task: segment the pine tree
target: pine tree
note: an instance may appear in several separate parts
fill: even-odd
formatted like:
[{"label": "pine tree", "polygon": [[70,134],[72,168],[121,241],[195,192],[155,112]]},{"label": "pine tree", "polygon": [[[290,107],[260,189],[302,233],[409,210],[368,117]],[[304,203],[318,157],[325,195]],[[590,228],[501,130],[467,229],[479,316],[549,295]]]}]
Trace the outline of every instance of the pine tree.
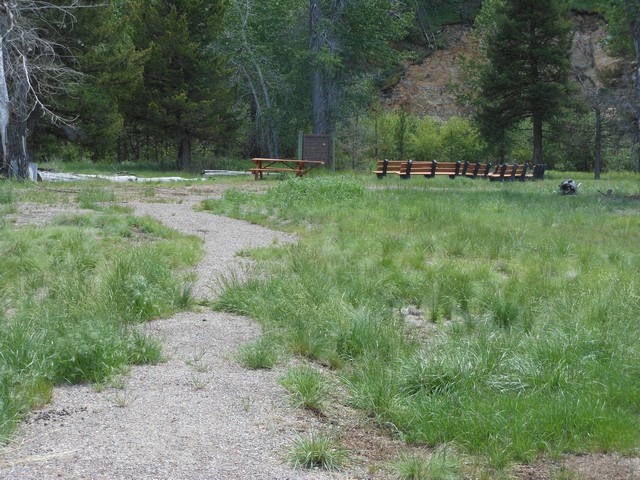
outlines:
[{"label": "pine tree", "polygon": [[542,163],[543,124],[559,114],[569,91],[568,75],[570,66],[571,25],[567,18],[567,3],[562,0],[512,0],[497,3],[494,22],[485,39],[487,62],[480,71],[476,120],[485,138],[503,152],[506,146],[507,132],[526,118],[530,118],[533,126],[533,163]]},{"label": "pine tree", "polygon": [[631,160],[632,168],[636,171],[640,171],[640,0],[611,0],[605,4],[605,11],[608,23],[607,28],[610,36],[609,43],[609,48],[619,55],[630,56],[635,56],[635,97],[633,101],[633,142],[631,152]]},{"label": "pine tree", "polygon": [[151,125],[158,136],[169,138],[177,143],[177,168],[186,169],[191,162],[193,143],[197,139],[220,145],[228,141],[240,125],[233,111],[234,98],[228,82],[230,73],[226,65],[228,59],[214,52],[212,45],[221,31],[226,4],[225,0],[144,0],[136,15],[134,41],[138,49],[146,51],[148,56],[144,66],[143,87],[139,93],[139,103],[129,111],[129,116]]},{"label": "pine tree", "polygon": [[125,105],[131,105],[135,100],[135,93],[141,86],[145,53],[136,50],[132,40],[131,27],[123,11],[135,4],[135,0],[105,3],[100,0],[85,1],[85,5],[93,4],[92,8],[80,8],[75,13],[77,22],[64,33],[69,39],[78,67],[83,74],[83,82],[79,85],[67,105],[73,109],[70,114],[78,119],[75,123],[76,141],[97,161],[113,158],[123,129]]}]

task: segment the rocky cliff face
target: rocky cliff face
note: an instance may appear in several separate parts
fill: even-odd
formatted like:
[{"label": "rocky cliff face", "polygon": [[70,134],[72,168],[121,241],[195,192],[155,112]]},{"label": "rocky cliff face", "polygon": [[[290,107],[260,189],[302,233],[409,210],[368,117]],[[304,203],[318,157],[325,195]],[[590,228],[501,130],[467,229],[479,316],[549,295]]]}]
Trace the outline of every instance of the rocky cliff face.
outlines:
[{"label": "rocky cliff face", "polygon": [[409,114],[421,116],[430,116],[443,119],[464,115],[463,109],[456,104],[452,86],[461,83],[462,74],[461,62],[474,54],[472,46],[473,42],[470,27],[462,25],[446,26],[441,34],[444,38],[445,48],[439,49],[420,63],[407,65],[404,74],[389,96],[382,101],[386,109],[393,110],[402,108]]},{"label": "rocky cliff face", "polygon": [[[454,116],[464,116],[466,112],[463,107],[456,104],[453,86],[462,84],[464,73],[461,68],[462,61],[475,55],[470,26],[461,25],[446,26],[442,34],[445,48],[436,51],[421,63],[407,65],[404,74],[389,96],[382,101],[386,109],[392,110],[404,108],[407,113],[420,116],[427,115],[445,120]],[[598,88],[602,86],[602,81],[598,72],[607,72],[608,76],[624,75],[624,62],[620,59],[613,58],[607,55],[602,45],[606,35],[603,23],[599,16],[586,14],[573,14],[575,30],[571,54],[572,66],[571,77],[586,88]],[[630,79],[626,79],[623,84],[630,85]]]},{"label": "rocky cliff face", "polygon": [[574,33],[571,55],[572,67],[571,74],[572,78],[583,86],[600,88],[604,86],[602,76],[599,72],[605,73],[607,77],[623,75],[625,63],[622,59],[609,56],[604,49],[604,43],[606,39],[606,34],[602,20],[597,15],[581,14],[573,15]]}]

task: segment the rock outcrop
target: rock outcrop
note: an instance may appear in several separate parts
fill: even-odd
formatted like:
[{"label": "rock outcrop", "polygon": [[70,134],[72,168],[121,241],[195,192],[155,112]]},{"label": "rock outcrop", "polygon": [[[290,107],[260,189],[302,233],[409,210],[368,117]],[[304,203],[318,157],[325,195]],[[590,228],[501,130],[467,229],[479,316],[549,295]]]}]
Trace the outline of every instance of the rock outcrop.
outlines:
[{"label": "rock outcrop", "polygon": [[[465,58],[471,58],[475,55],[474,44],[471,27],[466,25],[451,25],[445,27],[441,35],[445,48],[437,50],[420,63],[407,65],[404,74],[389,96],[382,101],[386,109],[393,110],[402,108],[409,114],[421,116],[430,116],[444,120],[466,114],[464,107],[458,104],[454,93],[457,85],[462,85],[464,73],[461,65]],[[577,13],[572,16],[575,28],[571,54],[572,66],[571,77],[586,88],[599,88],[603,86],[602,72],[606,73],[608,81],[617,76],[624,76],[625,66],[623,59],[610,57],[605,51],[604,44],[606,34],[603,20],[597,15]],[[621,78],[623,85],[630,85],[629,79]]]}]

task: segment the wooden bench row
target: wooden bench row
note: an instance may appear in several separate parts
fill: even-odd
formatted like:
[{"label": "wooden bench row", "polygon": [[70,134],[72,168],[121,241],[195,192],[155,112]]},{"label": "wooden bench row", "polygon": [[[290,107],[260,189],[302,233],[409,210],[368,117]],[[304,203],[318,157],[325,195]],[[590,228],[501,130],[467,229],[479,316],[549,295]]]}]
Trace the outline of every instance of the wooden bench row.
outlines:
[{"label": "wooden bench row", "polygon": [[433,178],[437,176],[446,176],[453,178],[460,176],[470,178],[487,178],[491,180],[506,181],[543,179],[544,175],[544,164],[536,164],[533,169],[529,170],[529,164],[499,164],[494,167],[491,163],[449,162],[427,161],[401,161],[383,160],[378,162],[377,167],[373,172],[380,178],[384,178],[387,174],[396,174],[405,179],[410,179],[412,175],[421,175],[427,178]]}]

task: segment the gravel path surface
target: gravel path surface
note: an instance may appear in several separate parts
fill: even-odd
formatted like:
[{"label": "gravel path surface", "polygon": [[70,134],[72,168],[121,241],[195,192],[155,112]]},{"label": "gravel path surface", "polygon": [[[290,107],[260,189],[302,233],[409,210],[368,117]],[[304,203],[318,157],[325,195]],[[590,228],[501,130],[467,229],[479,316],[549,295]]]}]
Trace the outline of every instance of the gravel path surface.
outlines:
[{"label": "gravel path surface", "polygon": [[[0,451],[0,478],[9,480],[90,479],[302,479],[352,478],[349,474],[293,469],[284,459],[289,445],[299,435],[319,427],[314,416],[289,406],[284,390],[277,383],[278,371],[252,371],[241,368],[232,360],[237,347],[259,335],[259,327],[249,318],[208,311],[181,313],[171,318],[148,323],[143,327],[164,339],[168,362],[159,365],[135,367],[122,381],[122,388],[107,388],[99,392],[87,385],[55,388],[51,404],[33,412],[20,428],[15,441]],[[197,268],[196,296],[209,298],[217,275],[241,264],[242,260],[234,256],[235,252],[246,247],[293,241],[292,237],[250,224],[193,210],[193,199],[178,203],[129,203],[138,215],[149,215],[182,232],[199,236],[205,242],[206,256]]]}]

